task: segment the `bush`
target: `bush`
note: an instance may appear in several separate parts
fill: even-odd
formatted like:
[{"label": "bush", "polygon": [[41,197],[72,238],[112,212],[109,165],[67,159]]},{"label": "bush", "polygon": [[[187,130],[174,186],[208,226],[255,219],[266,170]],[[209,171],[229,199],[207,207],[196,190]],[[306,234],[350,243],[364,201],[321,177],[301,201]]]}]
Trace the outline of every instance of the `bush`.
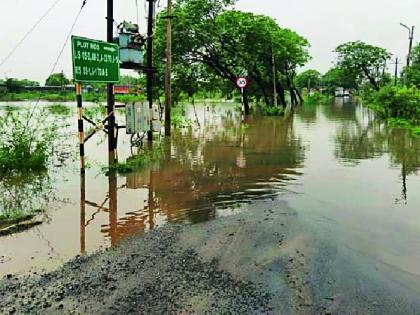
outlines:
[{"label": "bush", "polygon": [[266,106],[262,108],[262,111],[263,115],[268,116],[283,116],[284,114],[284,108],[282,107],[270,106]]},{"label": "bush", "polygon": [[306,105],[310,106],[324,103],[328,103],[332,98],[331,96],[323,95],[319,93],[315,93],[305,98],[304,105]]},{"label": "bush", "polygon": [[415,125],[420,125],[420,90],[415,87],[405,87],[386,86],[379,91],[372,95],[371,99],[369,101],[371,107],[378,112],[381,117],[386,118],[396,118],[405,119]]},{"label": "bush", "polygon": [[17,171],[41,170],[47,168],[47,163],[52,153],[52,145],[57,133],[57,126],[49,124],[47,127],[41,125],[45,116],[43,112],[32,118],[32,123],[28,123],[30,115],[29,111],[23,113],[10,111],[4,114],[0,119],[0,174],[6,172]]}]

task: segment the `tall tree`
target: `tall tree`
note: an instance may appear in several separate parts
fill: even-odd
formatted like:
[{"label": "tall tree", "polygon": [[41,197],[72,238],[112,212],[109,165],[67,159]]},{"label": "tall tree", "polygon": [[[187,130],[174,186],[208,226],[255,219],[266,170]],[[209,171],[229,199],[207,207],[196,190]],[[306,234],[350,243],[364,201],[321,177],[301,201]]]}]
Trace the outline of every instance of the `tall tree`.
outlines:
[{"label": "tall tree", "polygon": [[66,85],[70,83],[70,82],[69,78],[68,80],[64,73],[60,72],[62,73],[55,73],[49,76],[46,81],[45,85],[48,86],[62,86]]},{"label": "tall tree", "polygon": [[321,74],[319,71],[310,69],[298,74],[296,77],[296,87],[300,89],[307,88],[308,90],[308,95],[312,89],[318,89],[320,88],[321,80]]},{"label": "tall tree", "polygon": [[375,90],[379,90],[380,86],[380,82],[383,77],[387,60],[390,59],[391,55],[388,51],[382,48],[364,43],[365,42],[357,41],[343,44],[337,47],[335,51],[338,53],[338,66],[352,73],[356,73],[360,79],[367,79]]},{"label": "tall tree", "polygon": [[[191,72],[202,77],[196,79],[204,84],[215,75],[235,88],[237,76],[247,76],[250,81],[248,93],[245,97],[245,103],[247,107],[249,96],[257,101],[262,100],[268,105],[273,104],[272,94],[273,84],[272,60],[273,54],[276,64],[278,93],[281,103],[285,105],[285,90],[288,89],[295,94],[294,77],[297,67],[304,65],[309,58],[308,51],[308,41],[291,30],[280,28],[274,20],[268,17],[229,9],[235,1],[229,0],[178,0],[174,6],[173,46],[174,74],[174,86],[178,85],[176,81],[184,76],[178,76],[178,71],[182,73]],[[156,36],[158,59],[164,61],[164,21],[158,24]]]}]

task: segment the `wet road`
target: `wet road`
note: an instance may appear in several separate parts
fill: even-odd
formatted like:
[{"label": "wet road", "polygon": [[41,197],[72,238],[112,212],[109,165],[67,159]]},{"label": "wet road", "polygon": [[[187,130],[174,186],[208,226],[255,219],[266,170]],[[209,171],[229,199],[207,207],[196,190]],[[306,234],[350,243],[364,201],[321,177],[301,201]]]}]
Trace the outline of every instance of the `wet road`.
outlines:
[{"label": "wet road", "polygon": [[[402,286],[408,288],[408,292],[420,292],[420,241],[420,195],[419,158],[420,140],[401,130],[387,130],[364,106],[338,101],[333,104],[303,107],[294,115],[286,119],[255,117],[243,122],[233,105],[213,106],[197,106],[197,117],[189,110],[192,127],[176,131],[171,141],[162,141],[163,154],[159,163],[127,176],[106,177],[100,169],[106,165],[106,144],[103,137],[94,139],[86,148],[90,166],[84,179],[78,175],[74,117],[49,117],[64,122],[63,134],[68,136],[70,158],[65,156],[62,161],[55,161],[57,167],[47,175],[38,177],[48,189],[34,192],[38,204],[48,207],[46,223],[26,232],[0,238],[0,275],[55,268],[78,254],[91,253],[99,249],[115,245],[128,236],[149,231],[168,222],[187,224],[205,222],[250,211],[250,204],[258,200],[285,200],[297,214],[304,227],[301,231],[320,240],[333,240],[336,248],[340,249],[340,261],[345,262],[351,258],[367,274],[380,269],[380,278],[396,287]],[[130,149],[128,138],[123,136],[119,150],[119,160],[124,160],[139,149]],[[33,187],[24,182],[19,184],[24,198]],[[16,187],[17,178],[1,184]],[[194,122],[200,120],[200,127]]]}]

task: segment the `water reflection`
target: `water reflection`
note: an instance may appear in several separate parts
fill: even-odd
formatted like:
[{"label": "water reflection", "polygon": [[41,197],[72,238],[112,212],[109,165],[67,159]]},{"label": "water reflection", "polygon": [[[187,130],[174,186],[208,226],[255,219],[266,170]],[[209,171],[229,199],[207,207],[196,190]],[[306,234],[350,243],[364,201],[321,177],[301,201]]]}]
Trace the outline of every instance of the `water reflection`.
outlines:
[{"label": "water reflection", "polygon": [[49,203],[56,200],[55,197],[51,179],[47,172],[32,172],[34,173],[23,174],[3,175],[0,181],[0,189],[1,193],[0,200],[0,214],[11,215],[13,216],[13,213],[20,213],[24,215],[41,214],[46,208]]},{"label": "water reflection", "polygon": [[389,155],[393,167],[401,168],[401,197],[396,199],[396,203],[407,203],[407,176],[411,174],[416,174],[420,168],[420,138],[411,135],[409,131],[405,129],[388,129],[383,122],[376,120],[372,112],[367,109],[351,103],[343,103],[341,112],[336,110],[338,106],[325,107],[326,116],[332,119],[342,118],[345,112],[346,121],[338,126],[335,138],[335,155],[338,160],[349,165],[357,166],[363,160],[378,158]]},{"label": "water reflection", "polygon": [[[305,148],[300,138],[295,135],[293,117],[285,120],[278,118],[269,119],[263,118],[255,118],[246,122],[237,121],[238,116],[228,111],[224,116],[213,109],[212,114],[205,108],[207,122],[201,123],[205,130],[187,129],[174,131],[172,138],[156,145],[162,146],[162,155],[159,162],[125,176],[125,184],[118,187],[118,175],[111,173],[108,176],[109,191],[104,201],[92,201],[85,195],[86,179],[81,176],[81,252],[85,253],[86,243],[85,229],[95,218],[96,212],[109,212],[109,223],[101,226],[101,233],[110,239],[110,244],[114,245],[127,236],[140,233],[154,228],[157,223],[155,217],[164,217],[166,221],[189,223],[196,223],[214,219],[220,210],[235,209],[256,199],[271,198],[280,193],[290,190],[290,183],[302,174],[297,170],[303,166]],[[118,195],[128,190],[140,193],[147,189],[147,200],[139,200],[140,207],[136,211],[134,203],[131,211],[118,215]],[[89,220],[86,216],[86,207],[93,207],[96,211]],[[211,124],[211,115],[219,117],[220,121]]]}]

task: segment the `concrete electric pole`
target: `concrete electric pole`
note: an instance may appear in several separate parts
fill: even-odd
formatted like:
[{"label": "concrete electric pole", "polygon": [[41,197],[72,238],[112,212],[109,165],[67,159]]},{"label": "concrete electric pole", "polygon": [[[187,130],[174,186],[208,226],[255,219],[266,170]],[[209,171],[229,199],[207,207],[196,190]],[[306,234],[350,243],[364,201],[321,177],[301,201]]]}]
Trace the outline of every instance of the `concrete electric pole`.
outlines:
[{"label": "concrete electric pole", "polygon": [[171,77],[172,67],[172,0],[168,0],[167,5],[167,15],[166,46],[167,44],[166,51],[166,62],[165,85],[165,135],[170,137],[171,133],[171,115],[172,93]]}]

